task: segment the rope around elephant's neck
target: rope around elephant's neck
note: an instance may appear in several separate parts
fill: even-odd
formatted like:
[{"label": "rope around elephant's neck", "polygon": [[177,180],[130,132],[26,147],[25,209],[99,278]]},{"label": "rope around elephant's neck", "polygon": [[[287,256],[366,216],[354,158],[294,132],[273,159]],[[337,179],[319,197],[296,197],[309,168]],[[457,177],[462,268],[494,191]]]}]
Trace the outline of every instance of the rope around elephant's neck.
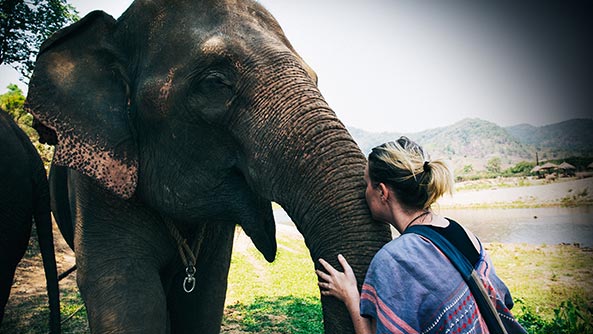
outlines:
[{"label": "rope around elephant's neck", "polygon": [[196,255],[203,239],[204,238],[198,236],[194,240],[193,247],[190,248],[186,240],[174,224],[172,220],[162,216],[163,221],[168,228],[172,237],[177,244],[178,249],[182,262],[186,268],[186,276],[183,283],[183,288],[186,293],[191,293],[194,289],[196,280],[194,276],[196,272],[195,265],[197,260]]}]

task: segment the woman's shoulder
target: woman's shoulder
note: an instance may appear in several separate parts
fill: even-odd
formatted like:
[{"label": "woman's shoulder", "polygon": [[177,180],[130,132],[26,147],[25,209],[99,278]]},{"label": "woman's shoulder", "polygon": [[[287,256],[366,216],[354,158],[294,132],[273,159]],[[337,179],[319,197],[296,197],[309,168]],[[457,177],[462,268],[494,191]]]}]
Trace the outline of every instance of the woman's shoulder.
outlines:
[{"label": "woman's shoulder", "polygon": [[424,257],[432,257],[436,255],[435,248],[433,244],[428,240],[416,234],[411,233],[401,235],[383,246],[375,255],[374,260],[382,261],[392,261],[407,262],[411,261],[416,262]]}]

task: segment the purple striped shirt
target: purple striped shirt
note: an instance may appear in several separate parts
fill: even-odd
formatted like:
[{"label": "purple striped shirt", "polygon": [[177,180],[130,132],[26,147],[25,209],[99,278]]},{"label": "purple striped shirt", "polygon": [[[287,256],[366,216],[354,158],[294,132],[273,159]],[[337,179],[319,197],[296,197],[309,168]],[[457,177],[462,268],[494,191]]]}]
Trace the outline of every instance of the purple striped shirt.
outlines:
[{"label": "purple striped shirt", "polygon": [[[361,295],[361,316],[376,318],[377,324],[377,333],[489,333],[486,325],[477,308],[476,303],[467,285],[457,270],[441,251],[428,240],[416,234],[406,234],[393,240],[382,248],[374,257],[367,272]],[[509,333],[525,333],[510,312],[513,302],[507,287],[498,277],[485,250],[481,247],[479,260],[475,268],[480,277]]]}]

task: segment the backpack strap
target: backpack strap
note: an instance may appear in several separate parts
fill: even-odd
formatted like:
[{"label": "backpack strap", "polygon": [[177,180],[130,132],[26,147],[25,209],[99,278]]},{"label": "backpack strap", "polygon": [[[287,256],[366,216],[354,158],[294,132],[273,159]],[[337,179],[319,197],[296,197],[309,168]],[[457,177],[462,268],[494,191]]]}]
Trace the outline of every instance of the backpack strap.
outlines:
[{"label": "backpack strap", "polygon": [[496,309],[487,293],[481,280],[473,268],[469,261],[453,244],[440,234],[429,227],[425,225],[413,225],[405,230],[402,234],[414,233],[422,236],[428,239],[445,254],[459,272],[466,283],[467,283],[472,294],[475,299],[481,314],[485,321],[489,329],[490,333],[497,334],[508,334],[504,327]]}]

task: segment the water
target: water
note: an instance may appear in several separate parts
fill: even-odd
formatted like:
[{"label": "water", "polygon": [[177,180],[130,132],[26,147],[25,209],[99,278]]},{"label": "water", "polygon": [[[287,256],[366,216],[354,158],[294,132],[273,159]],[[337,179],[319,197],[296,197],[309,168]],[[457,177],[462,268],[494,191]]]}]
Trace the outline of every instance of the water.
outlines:
[{"label": "water", "polygon": [[[580,207],[578,208],[537,208],[515,209],[477,209],[439,210],[438,214],[451,218],[461,223],[472,231],[484,242],[543,244],[577,243],[584,247],[593,247],[593,207]],[[292,224],[290,218],[282,209],[274,209],[274,215],[277,223]]]},{"label": "water", "polygon": [[586,247],[593,247],[593,207],[581,207],[577,208],[538,208],[516,209],[490,209],[468,210],[441,210],[440,214],[451,218],[461,223],[472,231],[484,242],[544,244],[576,243]]}]

